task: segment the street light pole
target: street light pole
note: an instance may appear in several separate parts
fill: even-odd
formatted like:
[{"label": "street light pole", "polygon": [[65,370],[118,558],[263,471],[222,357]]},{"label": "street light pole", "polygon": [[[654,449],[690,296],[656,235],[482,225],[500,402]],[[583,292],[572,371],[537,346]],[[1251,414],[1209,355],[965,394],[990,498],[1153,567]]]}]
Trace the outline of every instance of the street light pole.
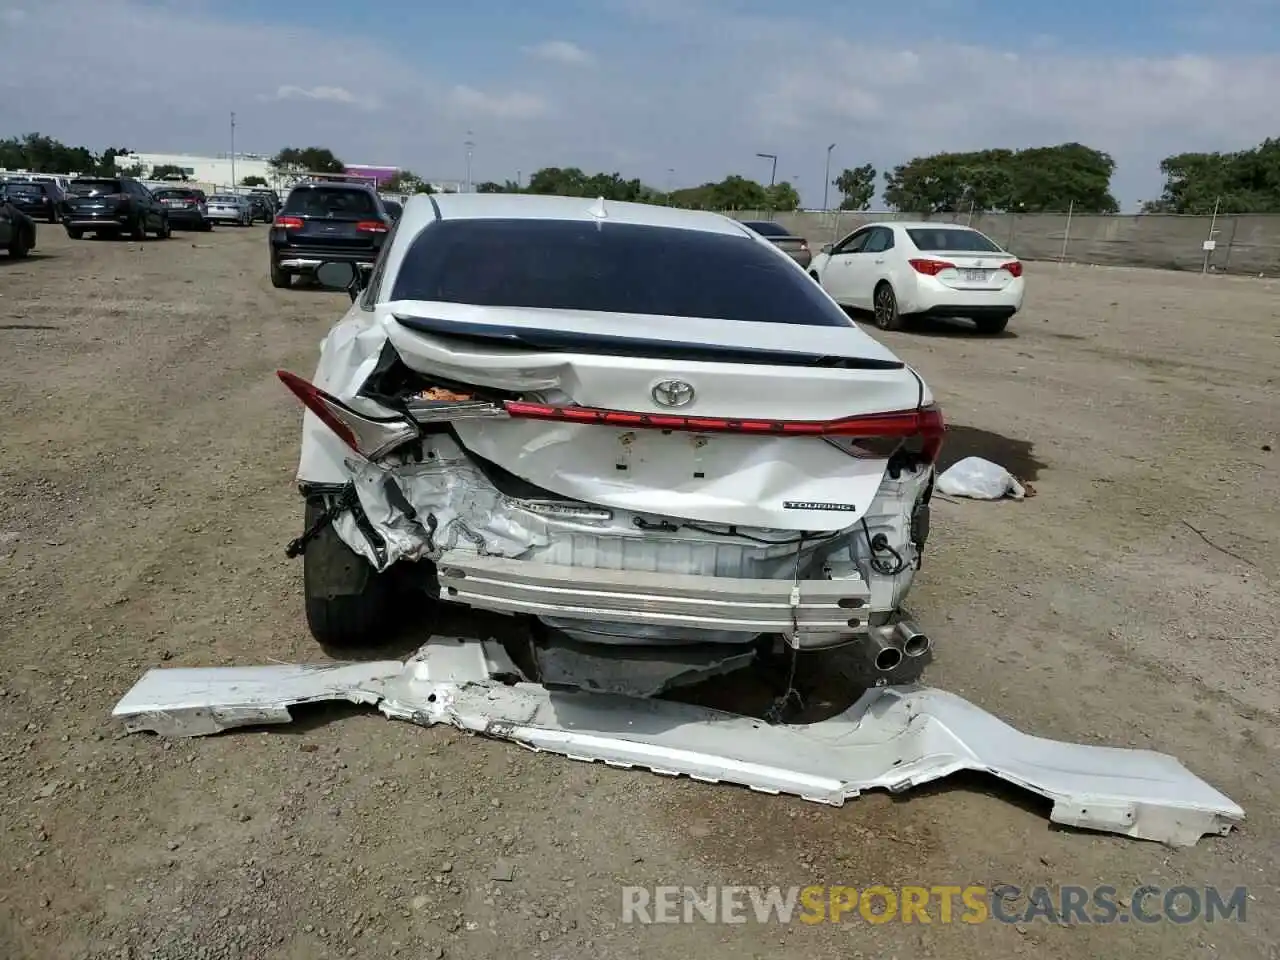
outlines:
[{"label": "street light pole", "polygon": [[829,210],[828,200],[829,194],[828,192],[831,181],[830,174],[832,152],[837,144],[833,143],[828,146],[826,153],[826,164],[824,180],[823,207],[824,214]]},{"label": "street light pole", "polygon": [[776,181],[777,155],[768,153],[757,153],[756,156],[760,158],[768,159],[772,161],[771,177],[770,182],[770,187],[774,186]]},{"label": "street light pole", "polygon": [[235,118],[235,113],[233,110],[230,115],[230,126],[231,148],[230,161],[231,159],[231,171],[232,189],[234,193],[237,184],[235,173],[235,129],[236,125]]},{"label": "street light pole", "polygon": [[472,155],[475,144],[470,138],[472,133],[468,130],[468,139],[464,144],[466,151],[466,181],[465,192],[469,193],[472,192],[472,174],[471,170],[472,160]]}]

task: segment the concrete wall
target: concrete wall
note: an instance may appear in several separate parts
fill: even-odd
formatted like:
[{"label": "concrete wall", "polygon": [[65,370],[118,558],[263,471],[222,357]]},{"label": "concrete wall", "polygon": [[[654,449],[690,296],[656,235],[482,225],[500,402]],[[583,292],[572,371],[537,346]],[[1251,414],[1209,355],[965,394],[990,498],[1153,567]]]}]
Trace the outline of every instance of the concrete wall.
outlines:
[{"label": "concrete wall", "polygon": [[808,212],[774,214],[738,211],[731,214],[739,219],[775,219],[816,248],[841,237],[867,222],[901,219],[945,221],[971,224],[1016,255],[1029,260],[1054,260],[1107,265],[1120,265],[1185,270],[1202,270],[1205,254],[1203,247],[1212,229],[1217,248],[1209,253],[1209,269],[1221,272],[1275,276],[1280,275],[1280,215],[1219,216],[1214,224],[1211,217],[1164,215],[1074,216],[1069,221],[1065,214],[974,214],[938,214],[929,219],[917,214]]}]

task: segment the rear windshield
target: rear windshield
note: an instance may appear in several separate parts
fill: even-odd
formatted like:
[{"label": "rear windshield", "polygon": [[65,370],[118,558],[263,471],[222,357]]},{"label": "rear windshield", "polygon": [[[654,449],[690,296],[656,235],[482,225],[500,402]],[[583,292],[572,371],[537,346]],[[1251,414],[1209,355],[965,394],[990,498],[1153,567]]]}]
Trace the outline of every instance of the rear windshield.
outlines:
[{"label": "rear windshield", "polygon": [[852,321],[801,271],[769,249],[743,236],[630,224],[520,219],[434,221],[409,246],[394,283],[391,299],[455,302],[487,306],[521,307],[687,317],[838,327],[853,326]]},{"label": "rear windshield", "polygon": [[790,234],[788,230],[776,222],[762,221],[746,222],[743,224],[759,234],[768,237],[789,237]]},{"label": "rear windshield", "polygon": [[109,179],[84,179],[71,181],[67,188],[67,192],[74,196],[90,196],[110,194],[119,194],[125,192],[120,180]]},{"label": "rear windshield", "polygon": [[911,228],[906,231],[912,242],[919,251],[940,252],[970,252],[993,253],[1003,252],[999,246],[983,235],[973,230],[949,228]]},{"label": "rear windshield", "polygon": [[215,195],[210,198],[212,202],[235,204],[239,202],[239,197],[232,195]]},{"label": "rear windshield", "polygon": [[285,205],[284,212],[307,216],[376,216],[378,212],[372,196],[365,190],[347,190],[327,188],[321,189],[308,188],[292,191]]},{"label": "rear windshield", "polygon": [[161,189],[153,191],[153,195],[159,199],[180,199],[195,198],[195,192],[190,190],[168,189]]},{"label": "rear windshield", "polygon": [[33,183],[10,183],[0,186],[4,193],[13,196],[43,196],[44,192],[44,188],[41,184]]}]

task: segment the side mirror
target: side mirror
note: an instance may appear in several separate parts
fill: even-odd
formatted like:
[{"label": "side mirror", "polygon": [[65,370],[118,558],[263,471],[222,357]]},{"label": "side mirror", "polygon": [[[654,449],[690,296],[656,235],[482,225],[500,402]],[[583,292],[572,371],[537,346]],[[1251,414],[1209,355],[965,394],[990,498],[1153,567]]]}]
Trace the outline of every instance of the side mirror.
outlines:
[{"label": "side mirror", "polygon": [[834,243],[824,243],[820,249],[820,254],[830,254],[834,246]]},{"label": "side mirror", "polygon": [[386,201],[384,205],[388,213],[393,220],[398,221],[403,213],[403,209],[399,203],[394,201]]},{"label": "side mirror", "polygon": [[316,282],[321,286],[327,289],[337,290],[342,289],[348,291],[350,298],[354,302],[361,287],[361,278],[360,273],[355,264],[348,262],[331,262],[322,263],[315,271]]}]

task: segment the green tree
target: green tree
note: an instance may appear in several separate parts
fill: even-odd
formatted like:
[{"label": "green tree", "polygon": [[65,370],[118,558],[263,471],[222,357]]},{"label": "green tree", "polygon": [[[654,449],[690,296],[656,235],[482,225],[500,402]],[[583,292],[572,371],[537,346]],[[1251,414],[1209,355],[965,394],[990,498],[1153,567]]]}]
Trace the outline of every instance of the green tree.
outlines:
[{"label": "green tree", "polygon": [[99,175],[109,176],[117,173],[116,157],[128,156],[132,152],[126,148],[108,147],[99,158],[93,172]]},{"label": "green tree", "polygon": [[776,184],[771,198],[769,189],[757,182],[735,174],[727,176],[721,181],[672,191],[668,198],[672,205],[692,209],[721,210],[760,210],[770,208],[770,200],[786,202],[796,193],[790,184]]},{"label": "green tree", "polygon": [[875,194],[877,170],[870,163],[854,168],[847,168],[831,183],[840,191],[842,198],[838,208],[844,210],[863,211],[868,209]]},{"label": "green tree", "polygon": [[507,180],[500,184],[494,181],[487,181],[476,184],[476,192],[483,193],[518,193],[523,192],[521,187],[515,181]]},{"label": "green tree", "polygon": [[242,178],[240,182],[241,186],[250,187],[264,187],[268,185],[267,180],[261,176],[253,175]]},{"label": "green tree", "polygon": [[995,149],[965,153],[943,153],[914,159],[885,173],[885,201],[895,210],[928,213],[976,211],[1064,211],[1073,206],[1077,212],[1115,213],[1119,206],[1109,189],[1115,163],[1108,154],[1074,142],[1055,146],[1021,150]]},{"label": "green tree", "polygon": [[97,169],[98,157],[86,147],[72,147],[50,137],[37,133],[30,133],[23,136],[0,140],[0,167],[11,169],[22,169],[39,173],[92,173]]},{"label": "green tree", "polygon": [[295,179],[307,173],[342,173],[346,170],[343,162],[328,148],[313,146],[301,148],[287,147],[280,150],[268,163],[282,178]]},{"label": "green tree", "polygon": [[184,181],[188,179],[187,175],[181,167],[171,164],[160,164],[152,168],[150,175],[151,179],[160,180],[170,177],[175,177]]},{"label": "green tree", "polygon": [[408,170],[400,170],[384,183],[382,188],[393,193],[415,194],[420,193],[433,193],[433,187],[416,174]]},{"label": "green tree", "polygon": [[1216,207],[1219,213],[1280,213],[1280,139],[1269,138],[1256,147],[1232,153],[1184,153],[1165,158],[1160,165],[1165,181],[1161,199],[1144,205],[1144,212],[1211,215]]},{"label": "green tree", "polygon": [[766,208],[775,211],[794,211],[800,207],[800,196],[791,183],[783,181],[766,188]]}]

